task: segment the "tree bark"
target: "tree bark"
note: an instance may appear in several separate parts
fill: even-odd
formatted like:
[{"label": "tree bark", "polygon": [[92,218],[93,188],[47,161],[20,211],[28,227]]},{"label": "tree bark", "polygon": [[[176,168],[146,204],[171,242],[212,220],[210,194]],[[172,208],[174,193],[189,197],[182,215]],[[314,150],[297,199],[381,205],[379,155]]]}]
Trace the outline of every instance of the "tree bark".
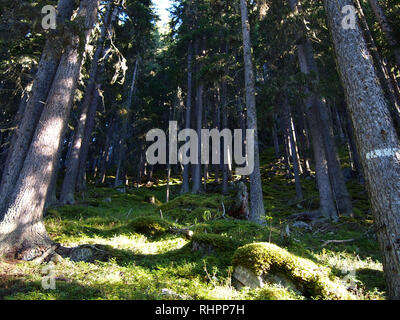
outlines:
[{"label": "tree bark", "polygon": [[385,100],[382,88],[379,86],[372,59],[370,55],[358,21],[354,29],[342,29],[342,21],[341,8],[347,5],[353,5],[351,0],[340,0],[334,1],[324,0],[324,3],[332,38],[334,44],[339,72],[345,91],[350,115],[353,123],[357,146],[364,170],[367,187],[375,219],[378,239],[383,257],[383,263],[389,299],[400,299],[400,144],[390,115],[389,108]]},{"label": "tree bark", "polygon": [[[10,196],[15,185],[22,168],[40,117],[47,97],[57,70],[62,52],[60,42],[63,41],[63,34],[56,31],[50,34],[50,38],[46,41],[38,67],[30,97],[25,108],[25,111],[18,128],[13,138],[13,143],[10,147],[4,168],[0,188],[0,208]],[[58,9],[57,24],[60,25],[65,21],[71,18],[75,2],[74,0],[59,0],[58,5]]]},{"label": "tree bark", "polygon": [[5,206],[0,209],[0,253],[12,258],[31,260],[39,256],[51,246],[51,241],[45,229],[42,218],[45,202],[53,171],[58,158],[60,141],[63,137],[64,130],[73,100],[73,96],[81,68],[82,56],[79,49],[85,46],[97,16],[99,1],[83,0],[80,5],[80,9],[77,18],[84,19],[83,32],[84,36],[73,35],[71,41],[62,57],[50,91],[19,177]]},{"label": "tree bark", "polygon": [[265,213],[263,199],[263,194],[261,180],[259,157],[258,135],[257,128],[257,120],[255,94],[255,83],[252,59],[250,32],[250,25],[248,15],[247,4],[246,0],[240,0],[241,17],[242,25],[243,46],[244,54],[245,76],[246,97],[247,113],[247,129],[255,129],[254,136],[254,170],[250,177],[250,198],[251,202],[250,213],[250,220],[260,224],[265,223]]}]

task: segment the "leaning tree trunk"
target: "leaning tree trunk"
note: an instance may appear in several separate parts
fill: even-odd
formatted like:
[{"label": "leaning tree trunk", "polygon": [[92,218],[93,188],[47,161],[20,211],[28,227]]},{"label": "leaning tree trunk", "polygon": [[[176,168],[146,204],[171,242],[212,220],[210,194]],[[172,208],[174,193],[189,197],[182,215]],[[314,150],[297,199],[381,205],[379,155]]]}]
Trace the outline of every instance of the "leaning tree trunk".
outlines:
[{"label": "leaning tree trunk", "polygon": [[371,57],[368,52],[368,48],[360,27],[357,23],[354,29],[342,29],[342,20],[341,9],[347,5],[352,5],[352,1],[348,0],[324,1],[332,38],[334,44],[339,72],[345,91],[350,115],[353,123],[357,146],[364,170],[367,187],[375,219],[378,240],[382,251],[384,268],[389,298],[394,299],[400,299],[400,145],[382,89],[379,85]]},{"label": "leaning tree trunk", "polygon": [[261,224],[264,223],[265,213],[263,199],[263,195],[260,170],[258,141],[257,124],[256,104],[255,97],[255,83],[252,59],[250,32],[250,26],[246,0],[240,0],[241,18],[242,24],[243,46],[244,54],[245,76],[246,98],[247,112],[247,128],[254,131],[254,170],[250,177],[250,198],[251,202],[250,213],[250,220]]},{"label": "leaning tree trunk", "polygon": [[84,48],[97,16],[99,0],[83,0],[80,5],[80,9],[77,18],[85,21],[80,32],[72,37],[71,41],[62,57],[50,91],[19,177],[9,199],[0,212],[0,253],[13,258],[31,260],[39,256],[51,246],[51,241],[45,229],[43,222],[43,210],[52,175],[57,161],[59,145],[63,135],[73,100],[73,96],[81,68],[82,60],[81,48]]},{"label": "leaning tree trunk", "polygon": [[106,32],[111,19],[111,13],[112,7],[109,3],[107,10],[101,29],[101,33],[97,43],[97,47],[91,63],[88,83],[86,87],[85,96],[81,108],[80,118],[77,124],[71,150],[69,157],[66,161],[67,165],[64,179],[61,191],[60,200],[63,204],[75,204],[74,195],[75,189],[79,167],[79,163],[80,153],[87,123],[89,121],[88,117],[94,114],[89,115],[89,111],[92,101],[96,95],[94,94],[99,64],[99,60],[103,51],[104,43],[106,36]]},{"label": "leaning tree trunk", "polygon": [[[89,108],[88,113],[88,119],[85,128],[85,132],[83,136],[82,145],[80,149],[79,158],[79,168],[75,188],[76,186],[76,191],[81,192],[86,190],[86,164],[89,151],[91,137],[95,126],[96,114],[98,106],[100,102],[100,95],[102,84],[104,80],[105,66],[109,58],[110,46],[105,47],[103,42],[103,51],[100,66],[99,64],[96,80],[96,85],[92,93],[92,97]],[[115,7],[112,14],[111,18],[107,24],[107,39],[110,39],[112,35],[112,28],[117,17],[120,11],[118,7]]]},{"label": "leaning tree trunk", "polygon": [[[2,176],[0,188],[0,208],[10,196],[22,168],[40,117],[47,97],[57,70],[62,52],[62,43],[64,36],[61,32],[56,31],[51,34],[45,45],[42,54],[31,92],[31,97],[28,101],[21,121],[13,139],[13,143],[8,152],[7,157]],[[70,19],[74,8],[75,0],[59,0],[57,8],[58,8],[57,24],[59,25],[65,21]],[[64,29],[59,27],[60,30]]]},{"label": "leaning tree trunk", "polygon": [[136,59],[135,65],[132,76],[132,80],[130,84],[128,94],[124,104],[126,114],[122,115],[122,127],[120,133],[120,138],[118,143],[117,162],[117,168],[115,178],[114,187],[124,186],[126,181],[126,168],[125,164],[127,151],[126,142],[128,135],[128,129],[131,112],[132,101],[136,87],[137,76],[139,67],[140,58],[139,54]]}]

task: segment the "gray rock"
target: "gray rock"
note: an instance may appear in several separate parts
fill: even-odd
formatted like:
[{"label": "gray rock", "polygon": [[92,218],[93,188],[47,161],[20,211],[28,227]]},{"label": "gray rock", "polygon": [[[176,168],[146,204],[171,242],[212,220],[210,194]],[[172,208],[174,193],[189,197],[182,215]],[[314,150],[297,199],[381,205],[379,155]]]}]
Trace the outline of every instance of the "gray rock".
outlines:
[{"label": "gray rock", "polygon": [[283,275],[278,273],[271,273],[265,274],[258,276],[248,269],[244,267],[239,265],[235,269],[233,276],[235,286],[239,291],[243,287],[248,287],[254,289],[259,288],[263,288],[267,283],[271,283],[276,284],[299,293],[298,289],[296,287],[293,282]]},{"label": "gray rock", "polygon": [[107,197],[105,200],[104,198],[104,202],[111,203],[112,201],[111,197]]},{"label": "gray rock", "polygon": [[311,231],[312,229],[310,225],[302,221],[298,221],[294,223],[293,223],[292,227],[300,229],[303,229]]},{"label": "gray rock", "polygon": [[235,284],[236,288],[239,290],[243,287],[248,287],[253,289],[258,288],[262,288],[265,284],[262,277],[258,276],[248,269],[242,266],[237,266],[234,271],[233,276],[234,279],[236,283]]}]

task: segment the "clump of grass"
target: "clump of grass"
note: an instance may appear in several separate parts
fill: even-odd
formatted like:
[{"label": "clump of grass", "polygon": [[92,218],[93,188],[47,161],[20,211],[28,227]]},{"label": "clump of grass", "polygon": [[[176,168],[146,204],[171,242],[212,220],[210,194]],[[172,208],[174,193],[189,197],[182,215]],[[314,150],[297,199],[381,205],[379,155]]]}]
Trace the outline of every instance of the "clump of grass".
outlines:
[{"label": "clump of grass", "polygon": [[160,207],[161,211],[180,223],[190,223],[203,222],[214,219],[222,215],[222,210],[221,206],[222,196],[217,194],[197,195],[188,194],[179,196]]}]

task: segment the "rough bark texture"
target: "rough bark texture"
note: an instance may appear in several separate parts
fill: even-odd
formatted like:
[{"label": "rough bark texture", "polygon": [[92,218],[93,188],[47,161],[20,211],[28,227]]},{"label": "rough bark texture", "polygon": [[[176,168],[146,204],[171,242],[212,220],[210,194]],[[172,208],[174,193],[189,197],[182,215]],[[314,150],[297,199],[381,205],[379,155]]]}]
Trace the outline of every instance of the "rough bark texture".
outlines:
[{"label": "rough bark texture", "polygon": [[[50,33],[50,37],[46,42],[38,67],[38,70],[33,85],[31,96],[26,105],[24,114],[17,130],[13,138],[13,142],[9,150],[3,172],[0,188],[0,207],[4,205],[4,201],[10,197],[10,194],[17,180],[23,165],[36,128],[44,107],[44,103],[47,97],[57,70],[62,52],[62,46],[63,32]],[[57,24],[59,25],[66,20],[70,20],[75,2],[74,0],[59,0],[57,8],[58,8]]]},{"label": "rough bark texture", "polygon": [[71,43],[62,55],[61,60],[45,105],[20,174],[6,205],[0,212],[0,253],[25,260],[31,260],[40,255],[49,247],[51,243],[44,226],[42,219],[45,202],[53,171],[56,165],[60,144],[69,114],[77,81],[81,68],[82,56],[78,49],[86,44],[80,41],[87,41],[89,35],[96,19],[99,1],[82,0],[78,17],[84,18],[84,35],[83,40],[77,35],[72,36]]},{"label": "rough bark texture", "polygon": [[263,199],[263,193],[262,189],[260,169],[257,124],[255,93],[255,83],[252,59],[250,33],[250,26],[246,0],[240,0],[240,4],[242,25],[243,44],[244,52],[245,78],[246,95],[247,117],[247,129],[255,129],[254,136],[254,170],[250,177],[250,199],[251,203],[250,208],[250,220],[261,224],[265,222],[265,213]]},{"label": "rough bark texture", "polygon": [[400,299],[400,144],[381,88],[378,83],[371,56],[369,55],[367,46],[362,34],[361,28],[357,24],[355,29],[343,29],[341,23],[343,18],[341,14],[341,8],[346,5],[353,5],[351,0],[325,0],[324,2],[336,54],[339,71],[346,95],[350,115],[353,123],[356,141],[364,171],[369,195],[375,219],[378,240],[380,244],[383,257],[383,262],[389,298],[394,299]]}]

